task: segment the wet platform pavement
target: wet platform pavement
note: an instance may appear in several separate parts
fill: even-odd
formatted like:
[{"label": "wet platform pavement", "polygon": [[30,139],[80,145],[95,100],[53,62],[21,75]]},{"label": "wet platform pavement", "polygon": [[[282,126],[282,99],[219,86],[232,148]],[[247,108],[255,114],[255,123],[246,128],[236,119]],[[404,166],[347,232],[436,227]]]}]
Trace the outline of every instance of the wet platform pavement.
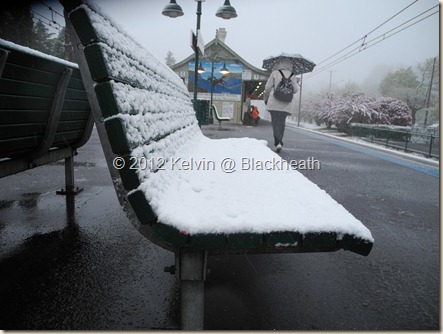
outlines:
[{"label": "wet platform pavement", "polygon": [[[180,328],[179,301],[179,284],[173,275],[164,272],[162,268],[174,264],[174,255],[150,242],[135,230],[119,205],[96,131],[94,131],[88,143],[78,150],[79,154],[74,158],[75,176],[75,186],[84,190],[75,196],[56,195],[56,191],[64,187],[64,162],[60,161],[0,179],[0,329],[24,329],[93,330],[176,329]],[[243,137],[243,127],[224,125],[220,132],[215,124],[205,128],[209,137],[218,138],[236,133]]]},{"label": "wet platform pavement", "polygon": [[[331,194],[370,228],[377,242],[368,258],[348,252],[300,254],[232,256],[212,257],[209,262],[210,272],[206,284],[205,329],[310,330],[438,329],[439,286],[438,199],[438,186],[434,186],[435,178],[425,175],[416,181],[422,186],[407,183],[407,190],[416,188],[422,209],[417,209],[410,204],[417,202],[410,193],[406,202],[399,194],[391,197],[397,202],[388,202],[390,187],[374,195],[373,182],[365,168],[380,176],[379,168],[391,168],[388,162],[366,160],[354,172],[352,159],[363,159],[358,152],[345,152],[349,160],[337,166],[336,157],[344,148],[333,149],[324,142],[287,130],[287,147],[282,154],[302,158],[316,150],[327,166],[326,156],[332,156],[332,163],[320,173],[307,175]],[[152,244],[138,233],[119,206],[96,131],[75,158],[75,183],[85,189],[75,197],[55,194],[64,184],[64,170],[62,161],[0,179],[0,329],[11,330],[132,330],[179,329],[179,285],[174,276],[164,272],[163,268],[174,264],[174,254]],[[264,122],[258,127],[224,125],[220,132],[217,125],[203,127],[204,133],[211,138],[254,136],[270,140],[272,128]],[[357,175],[361,184],[348,184],[339,177],[344,169]],[[423,176],[419,173],[404,169],[408,180]],[[359,189],[355,198],[352,189]],[[387,178],[394,179],[393,174],[387,174]],[[396,172],[403,167],[393,167]]]},{"label": "wet platform pavement", "polygon": [[55,191],[64,186],[64,168],[61,162],[0,179],[0,329],[69,329],[74,330],[179,328],[177,298],[178,286],[174,277],[163,272],[164,266],[173,264],[174,258],[173,254],[154,245],[137,232],[120,208],[96,133],[95,131],[89,143],[79,150],[79,155],[75,157],[75,185],[85,189],[76,196],[57,195]]}]

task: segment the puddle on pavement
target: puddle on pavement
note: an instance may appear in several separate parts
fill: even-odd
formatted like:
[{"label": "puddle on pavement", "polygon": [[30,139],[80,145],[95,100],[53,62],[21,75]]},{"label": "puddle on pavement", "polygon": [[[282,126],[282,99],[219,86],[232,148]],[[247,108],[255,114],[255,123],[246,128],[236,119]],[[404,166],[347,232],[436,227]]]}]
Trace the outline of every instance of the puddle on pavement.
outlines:
[{"label": "puddle on pavement", "polygon": [[[75,161],[74,159],[74,167],[88,167],[88,168],[92,167],[96,167],[97,164],[92,162],[87,162]],[[65,165],[64,160],[58,160],[60,161],[53,162],[47,165],[58,166],[63,166]]]},{"label": "puddle on pavement", "polygon": [[[71,228],[75,222],[75,215],[74,211],[75,207],[73,196],[58,196],[51,192],[42,194],[34,191],[34,193],[24,193],[18,200],[2,200],[0,203],[0,259],[3,259],[13,253],[15,249],[22,249],[24,243],[29,242],[33,238],[51,234],[65,230],[67,226]],[[59,210],[65,206],[66,210]]]},{"label": "puddle on pavement", "polygon": [[0,209],[0,273],[0,328],[14,330],[27,329],[90,330],[113,329],[178,329],[178,287],[175,277],[163,272],[162,268],[174,262],[174,254],[153,245],[132,227],[119,206],[113,187],[90,187],[76,197],[55,195],[55,191],[44,193],[27,193],[12,201],[2,201]]}]

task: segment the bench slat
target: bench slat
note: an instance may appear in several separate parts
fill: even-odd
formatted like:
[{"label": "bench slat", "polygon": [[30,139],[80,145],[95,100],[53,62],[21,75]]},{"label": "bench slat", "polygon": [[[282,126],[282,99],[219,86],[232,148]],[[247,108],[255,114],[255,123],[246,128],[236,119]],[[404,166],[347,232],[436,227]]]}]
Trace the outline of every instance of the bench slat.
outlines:
[{"label": "bench slat", "polygon": [[[52,60],[35,55],[30,52],[28,53],[20,52],[15,49],[8,47],[4,45],[0,45],[0,49],[4,49],[9,51],[10,55],[8,57],[8,65],[6,65],[2,77],[7,75],[7,70],[9,67],[13,67],[15,71],[18,68],[25,68],[32,71],[29,71],[32,75],[33,71],[31,70],[56,74],[62,72],[67,65],[61,61],[59,62],[52,61]],[[68,67],[78,70],[77,66],[73,64]]]},{"label": "bench slat", "polygon": [[57,133],[60,133],[68,131],[75,131],[81,134],[87,124],[87,119],[83,119],[85,120],[64,121],[60,121],[58,124],[57,129]]},{"label": "bench slat", "polygon": [[[28,82],[23,81],[11,80],[3,77],[0,81],[0,96],[31,96],[37,97],[52,98],[54,91],[54,87],[45,84],[37,83],[39,84]],[[71,83],[69,84],[65,97],[65,100],[76,100],[83,101],[88,106],[87,98],[86,94],[84,90],[80,90],[72,87]],[[23,92],[30,93],[26,95]]]},{"label": "bench slat", "polygon": [[279,248],[286,247],[299,247],[301,244],[301,236],[299,233],[289,232],[273,232],[268,234],[267,233],[266,243],[271,247]]},{"label": "bench slat", "polygon": [[42,135],[31,136],[27,137],[0,140],[0,158],[10,157],[23,154],[23,152],[28,152],[36,148],[41,142],[43,137],[43,133]]},{"label": "bench slat", "polygon": [[227,244],[230,249],[263,249],[263,234],[247,233],[237,233],[235,234],[231,234],[227,236],[228,243]]},{"label": "bench slat", "polygon": [[[46,122],[48,116],[48,112],[44,110],[0,110],[0,116],[2,119],[2,125],[6,125],[34,123],[42,123]],[[86,120],[88,119],[90,112],[87,108],[83,110],[64,110],[61,115],[60,121],[65,121]]]},{"label": "bench slat", "polygon": [[[50,107],[52,102],[52,98],[29,96],[20,96],[2,95],[0,92],[0,108],[1,108],[0,112],[6,112],[14,110],[23,110],[32,112],[34,111],[43,110],[47,111]],[[88,102],[79,100],[65,100],[63,106],[63,110],[87,110]]]},{"label": "bench slat", "polygon": [[[28,152],[37,148],[41,144],[46,126],[43,124],[31,124],[27,125],[15,125],[8,127],[0,127],[0,158],[11,156],[16,156],[17,151],[21,151],[20,156],[24,151]],[[73,122],[60,123],[57,129],[57,133],[54,140],[53,146],[60,147],[65,147],[78,140],[82,137],[87,121],[77,121]],[[28,137],[27,134],[34,132],[34,135]]]},{"label": "bench slat", "polygon": [[[89,66],[93,80],[99,82],[119,78],[120,80],[145,89],[149,87],[154,90],[161,84],[163,88],[168,87],[171,92],[171,96],[175,95],[175,91],[179,91],[184,94],[189,95],[186,88],[175,74],[161,62],[150,54],[145,52],[144,48],[133,40],[129,35],[125,35],[123,31],[110,22],[107,18],[98,16],[90,8],[85,5],[81,5],[69,14],[69,17],[76,29],[77,34],[80,40],[85,47],[85,53]],[[149,73],[149,76],[142,75],[135,77],[127,74],[134,74],[134,68],[141,73]],[[103,32],[99,35],[97,31]]]},{"label": "bench slat", "polygon": [[4,125],[0,125],[0,140],[7,139],[14,139],[20,140],[21,137],[24,137],[32,133],[36,135],[43,135],[45,130],[46,124],[44,123],[30,123],[26,124],[18,124]]},{"label": "bench slat", "polygon": [[[18,94],[28,92],[33,95],[31,96],[48,98],[52,98],[54,91],[54,87],[49,85],[45,85],[40,83],[37,84],[28,82],[13,80],[3,78],[0,82],[0,91],[2,96],[21,96]],[[24,96],[30,96],[28,95],[21,95]]]},{"label": "bench slat", "polygon": [[58,147],[63,147],[70,146],[71,143],[75,142],[81,138],[82,134],[82,132],[76,131],[64,131],[62,132],[58,132],[55,136],[53,146]]}]

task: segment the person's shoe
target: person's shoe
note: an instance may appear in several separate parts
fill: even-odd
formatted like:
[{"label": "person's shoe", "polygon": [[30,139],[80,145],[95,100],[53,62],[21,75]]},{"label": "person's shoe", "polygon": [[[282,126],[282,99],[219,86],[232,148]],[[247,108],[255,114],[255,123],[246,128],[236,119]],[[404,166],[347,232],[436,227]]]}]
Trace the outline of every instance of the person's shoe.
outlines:
[{"label": "person's shoe", "polygon": [[279,153],[282,149],[282,145],[280,144],[279,143],[276,147],[276,152]]}]

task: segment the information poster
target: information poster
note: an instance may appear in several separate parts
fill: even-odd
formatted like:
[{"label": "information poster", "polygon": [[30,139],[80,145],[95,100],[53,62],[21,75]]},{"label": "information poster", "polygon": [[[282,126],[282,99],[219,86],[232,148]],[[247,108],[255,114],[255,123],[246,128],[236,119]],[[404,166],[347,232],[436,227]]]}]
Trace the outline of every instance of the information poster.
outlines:
[{"label": "information poster", "polygon": [[228,102],[223,102],[222,105],[222,117],[228,117],[232,119],[233,119],[234,111],[234,103]]},{"label": "information poster", "polygon": [[[198,74],[198,99],[204,99],[209,100],[212,92],[213,100],[237,101],[241,101],[242,76],[243,70],[242,64],[226,62],[211,62],[202,60],[199,65],[205,72]],[[195,61],[189,61],[189,71],[188,90],[193,93],[194,85]],[[229,71],[229,73],[225,74],[220,73],[220,71],[225,65]]]}]

